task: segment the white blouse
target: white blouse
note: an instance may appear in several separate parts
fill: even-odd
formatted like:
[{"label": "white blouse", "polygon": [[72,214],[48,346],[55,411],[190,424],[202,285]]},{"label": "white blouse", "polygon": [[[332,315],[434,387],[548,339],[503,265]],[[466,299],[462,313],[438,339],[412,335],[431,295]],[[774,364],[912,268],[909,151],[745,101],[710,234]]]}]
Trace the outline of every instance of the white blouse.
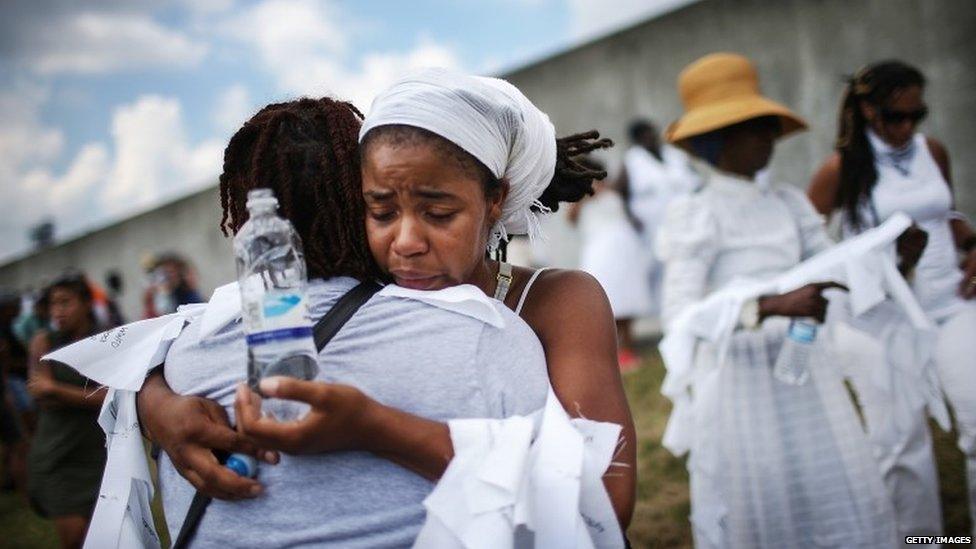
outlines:
[{"label": "white blouse", "polygon": [[676,199],[669,207],[657,239],[657,255],[666,263],[663,287],[662,317],[666,326],[684,308],[736,279],[758,279],[777,275],[830,246],[831,242],[825,231],[822,219],[802,192],[790,186],[770,186],[761,179],[753,181],[710,169],[705,186],[697,193]]}]

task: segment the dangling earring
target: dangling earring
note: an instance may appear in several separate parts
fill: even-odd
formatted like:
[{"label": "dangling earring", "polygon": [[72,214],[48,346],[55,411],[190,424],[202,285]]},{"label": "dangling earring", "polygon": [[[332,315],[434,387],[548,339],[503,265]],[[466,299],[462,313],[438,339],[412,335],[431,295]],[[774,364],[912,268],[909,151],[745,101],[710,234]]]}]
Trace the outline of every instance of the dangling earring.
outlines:
[{"label": "dangling earring", "polygon": [[507,262],[507,250],[508,240],[501,240],[497,247],[494,251],[494,255],[493,259],[500,262]]}]

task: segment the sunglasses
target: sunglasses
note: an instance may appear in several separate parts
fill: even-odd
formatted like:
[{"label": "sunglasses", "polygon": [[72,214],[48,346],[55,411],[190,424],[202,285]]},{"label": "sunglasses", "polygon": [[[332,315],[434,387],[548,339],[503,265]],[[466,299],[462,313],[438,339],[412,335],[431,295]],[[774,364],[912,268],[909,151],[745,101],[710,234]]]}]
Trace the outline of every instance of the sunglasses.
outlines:
[{"label": "sunglasses", "polygon": [[884,108],[881,109],[881,117],[884,123],[894,125],[906,122],[910,122],[914,124],[918,124],[928,116],[928,110],[925,106],[919,109],[912,111],[901,111]]}]

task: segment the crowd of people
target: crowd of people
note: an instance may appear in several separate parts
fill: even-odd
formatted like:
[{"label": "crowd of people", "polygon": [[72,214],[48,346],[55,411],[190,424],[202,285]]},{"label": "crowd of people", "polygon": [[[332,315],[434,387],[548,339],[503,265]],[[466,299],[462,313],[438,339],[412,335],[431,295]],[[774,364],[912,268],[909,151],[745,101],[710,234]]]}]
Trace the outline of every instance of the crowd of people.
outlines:
[{"label": "crowd of people", "polygon": [[[0,461],[3,490],[19,493],[39,516],[53,520],[58,536],[66,547],[81,546],[93,510],[106,461],[105,436],[97,421],[105,393],[104,388],[63,364],[40,360],[48,353],[126,322],[118,302],[124,286],[121,275],[113,270],[106,273],[103,285],[84,273],[70,270],[43,285],[39,291],[8,292],[0,296]],[[188,262],[177,254],[167,253],[147,261],[144,319],[175,311],[179,305],[201,301],[193,285]]]},{"label": "crowd of people", "polygon": [[[256,188],[270,188],[304,244],[311,316],[319,319],[361,281],[379,281],[397,293],[379,292],[355,314],[318,357],[322,374],[314,381],[271,378],[260,383],[261,396],[305,401],[312,410],[298,422],[279,423],[256,412],[259,396],[243,385],[246,355],[243,327],[232,322],[211,333],[192,316],[133,397],[143,434],[158,447],[159,484],[170,536],[200,546],[408,546],[418,539],[466,547],[459,516],[437,522],[457,537],[432,537],[429,497],[466,443],[457,421],[531,416],[552,398],[569,416],[618,427],[617,453],[600,471],[576,471],[582,485],[594,474],[603,496],[577,495],[578,507],[603,500],[624,534],[634,510],[637,438],[620,375],[637,367],[632,320],[659,314],[665,338],[691,334],[690,367],[678,392],[664,445],[689,454],[692,532],[697,547],[893,547],[909,536],[941,535],[942,519],[927,414],[939,416],[945,394],[967,462],[970,513],[976,512],[976,376],[972,370],[976,324],[976,231],[954,207],[948,151],[940,142],[917,131],[927,112],[923,74],[899,61],[864,66],[846,83],[835,152],[813,176],[807,192],[771,181],[767,171],[777,141],[808,127],[800,115],[761,94],[758,71],[745,56],[717,52],[693,62],[678,78],[684,113],[661,134],[649,120],[634,121],[620,175],[610,180],[598,154],[613,145],[594,130],[560,138],[548,117],[507,81],[432,69],[415,71],[378,95],[366,117],[352,104],[328,97],[268,104],[243,125],[227,144],[220,182],[221,230],[233,236],[247,220],[246,195]],[[36,301],[3,301],[4,470],[23,480],[35,510],[54,520],[65,546],[80,546],[94,505],[105,460],[104,437],[96,421],[105,391],[72,368],[40,357],[122,321],[105,292],[78,275],[54,281]],[[780,277],[878,229],[904,212],[914,223],[872,258],[912,286],[899,302],[876,272],[873,305],[865,311],[843,283],[874,275],[851,260],[844,280],[823,277],[779,293],[746,294],[724,318],[729,334],[723,341],[694,325],[694,311],[729,290]],[[566,205],[582,236],[581,270],[523,267],[506,262],[506,242],[512,235],[540,236],[540,217]],[[147,318],[174,312],[180,304],[202,301],[185,260],[166,255],[154,263],[144,301]],[[796,325],[817,325],[807,378],[786,381],[776,373],[781,352],[798,341]],[[526,515],[567,512],[555,505],[507,514],[508,529],[482,524],[477,532],[518,537]],[[219,455],[249,453],[262,462],[258,478],[240,477],[222,465]],[[192,511],[197,493],[216,498],[199,524]],[[584,513],[580,536],[608,530]],[[924,313],[924,323],[899,307],[907,299]],[[826,218],[840,216],[840,239],[831,238]],[[458,299],[486,304],[484,308],[443,306]],[[679,369],[664,353],[670,377]],[[539,519],[536,541],[548,540]]]}]

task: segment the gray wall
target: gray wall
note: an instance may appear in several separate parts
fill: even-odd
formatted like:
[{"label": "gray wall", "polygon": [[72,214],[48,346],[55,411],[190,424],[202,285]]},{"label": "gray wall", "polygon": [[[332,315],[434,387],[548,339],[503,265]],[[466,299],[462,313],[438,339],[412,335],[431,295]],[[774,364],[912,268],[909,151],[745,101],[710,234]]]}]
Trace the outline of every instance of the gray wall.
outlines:
[{"label": "gray wall", "polygon": [[103,282],[107,272],[114,269],[122,273],[125,285],[120,304],[129,321],[139,319],[142,312],[141,296],[145,285],[141,262],[146,255],[176,250],[191,260],[198,275],[200,288],[205,297],[215,287],[234,279],[235,267],[231,240],[222,236],[218,226],[220,218],[219,196],[216,188],[210,188],[111,226],[90,233],[57,246],[0,267],[0,286],[19,288],[38,288],[67,268],[80,268],[97,281]]},{"label": "gray wall", "polygon": [[[607,157],[613,171],[627,145],[626,125],[636,115],[652,118],[663,128],[682,113],[675,83],[682,68],[703,55],[718,51],[742,52],[757,64],[764,93],[796,110],[810,125],[810,131],[785,139],[777,148],[772,167],[776,180],[805,187],[816,168],[831,150],[844,77],[868,62],[897,57],[921,68],[930,82],[925,94],[932,113],[922,130],[942,140],[950,150],[958,207],[973,218],[976,213],[976,157],[967,149],[976,142],[976,48],[971,41],[976,33],[976,3],[971,0],[705,0],[598,41],[513,72],[506,76],[550,116],[561,134],[596,128],[619,144]],[[570,267],[576,262],[572,231],[559,217],[547,222],[549,261]]]},{"label": "gray wall", "polygon": [[[665,123],[681,113],[675,78],[683,67],[695,59],[713,51],[743,52],[758,64],[765,94],[794,108],[811,123],[811,131],[783,141],[774,159],[774,174],[782,181],[805,186],[817,165],[830,152],[843,77],[869,61],[897,57],[919,66],[931,81],[926,96],[933,112],[923,131],[939,137],[951,151],[959,208],[972,216],[976,211],[976,157],[967,150],[976,140],[976,51],[970,39],[976,34],[976,4],[971,0],[706,0],[505,75],[550,115],[562,134],[596,127],[621,144],[607,158],[616,165],[625,145],[625,126],[637,114]],[[234,276],[230,241],[223,239],[216,227],[219,214],[215,190],[209,190],[0,268],[0,285],[18,287],[34,285],[69,265],[85,269],[100,280],[107,269],[120,268],[127,281],[124,308],[131,316],[138,312],[141,279],[140,258],[144,253],[179,249],[196,263],[203,293]],[[576,252],[573,232],[558,218],[550,221],[549,260],[558,265],[574,265]]]}]

